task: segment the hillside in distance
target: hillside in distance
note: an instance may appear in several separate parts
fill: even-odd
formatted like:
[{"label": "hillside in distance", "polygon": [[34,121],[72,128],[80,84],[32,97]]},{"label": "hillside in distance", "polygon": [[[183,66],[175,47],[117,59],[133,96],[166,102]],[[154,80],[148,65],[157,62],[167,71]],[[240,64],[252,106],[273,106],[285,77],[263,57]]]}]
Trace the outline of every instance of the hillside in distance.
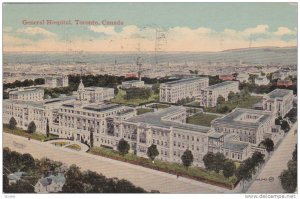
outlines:
[{"label": "hillside in distance", "polygon": [[49,52],[5,52],[3,55],[3,62],[8,65],[21,64],[30,64],[34,65],[43,64],[58,65],[82,63],[93,64],[135,64],[137,56],[141,56],[143,64],[155,64],[157,58],[158,63],[174,63],[179,64],[192,62],[201,64],[208,63],[221,63],[219,62],[232,63],[257,64],[281,64],[286,65],[293,64],[297,64],[297,47],[286,47],[282,48],[276,47],[261,47],[259,48],[249,48],[229,50],[218,52],[167,52],[159,53],[155,56],[155,52],[139,52],[141,53],[133,52],[67,52],[63,53]]}]

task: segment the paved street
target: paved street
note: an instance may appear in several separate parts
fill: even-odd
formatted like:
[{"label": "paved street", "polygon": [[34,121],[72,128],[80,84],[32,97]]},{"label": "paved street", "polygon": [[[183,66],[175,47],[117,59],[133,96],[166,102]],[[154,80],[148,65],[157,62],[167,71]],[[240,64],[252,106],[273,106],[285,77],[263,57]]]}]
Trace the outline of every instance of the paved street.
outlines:
[{"label": "paved street", "polygon": [[162,193],[223,193],[229,190],[218,187],[192,180],[180,177],[178,180],[176,176],[146,168],[110,159],[81,152],[74,151],[70,149],[61,148],[34,140],[29,141],[25,138],[11,134],[3,133],[3,147],[8,147],[13,150],[23,153],[30,153],[36,158],[48,157],[50,159],[63,162],[68,165],[75,164],[84,170],[91,170],[102,174],[108,177],[115,177],[127,179],[136,185],[142,187],[148,191],[153,190],[158,190]]},{"label": "paved street", "polygon": [[[288,134],[284,139],[272,156],[263,169],[260,174],[250,187],[247,192],[248,193],[284,193],[284,192],[283,188],[282,188],[278,177],[282,171],[282,170],[287,169],[287,163],[292,157],[292,153],[294,149],[297,142],[297,135],[298,134],[294,135],[294,131],[297,127],[297,123],[296,122]],[[266,179],[268,180],[263,180]]]}]

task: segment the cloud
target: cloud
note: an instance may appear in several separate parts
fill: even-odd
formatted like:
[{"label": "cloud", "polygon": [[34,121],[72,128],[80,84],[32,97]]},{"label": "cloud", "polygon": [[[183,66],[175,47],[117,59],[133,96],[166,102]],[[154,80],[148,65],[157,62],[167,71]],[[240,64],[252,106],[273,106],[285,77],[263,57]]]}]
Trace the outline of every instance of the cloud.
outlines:
[{"label": "cloud", "polygon": [[53,33],[42,28],[38,27],[26,27],[28,28],[19,29],[18,28],[17,33],[20,33],[30,35],[40,35],[48,37],[53,37],[57,35]]},{"label": "cloud", "polygon": [[269,26],[267,25],[257,25],[256,27],[252,28],[248,28],[240,32],[244,35],[247,36],[249,36],[255,34],[263,34],[268,32]]},{"label": "cloud", "polygon": [[[247,28],[243,30],[236,30],[227,28],[222,31],[217,31],[211,28],[203,27],[194,28],[177,26],[164,31],[165,43],[161,44],[160,49],[167,51],[220,51],[228,49],[245,48],[249,47],[251,42],[251,47],[274,46],[280,47],[293,46],[297,46],[297,29],[291,29],[287,27],[280,27],[275,31],[270,31],[269,25],[261,24],[256,26]],[[120,31],[116,30],[115,26],[89,26],[88,29],[93,32],[98,33],[105,34],[105,37],[97,37],[92,38],[82,37],[69,37],[72,42],[67,45],[65,41],[61,40],[57,37],[49,37],[54,34],[44,29],[38,28],[25,29],[16,31],[19,33],[21,32],[33,35],[41,34],[49,36],[37,41],[23,40],[19,38],[4,37],[4,50],[20,50],[20,44],[23,45],[22,50],[27,51],[40,50],[57,51],[58,48],[61,51],[66,51],[71,48],[74,51],[121,51],[121,52],[142,50],[140,51],[154,51],[155,47],[155,38],[156,32],[155,28],[140,28],[134,25],[124,26]],[[289,36],[289,39],[284,40],[284,36]],[[10,32],[8,35],[13,34]]]},{"label": "cloud", "polygon": [[296,31],[290,30],[289,28],[285,27],[279,27],[277,31],[273,33],[278,36],[289,35],[296,35]]},{"label": "cloud", "polygon": [[102,26],[91,26],[88,28],[94,32],[101,33],[108,35],[114,35],[116,34],[114,26],[106,26],[100,25]]}]

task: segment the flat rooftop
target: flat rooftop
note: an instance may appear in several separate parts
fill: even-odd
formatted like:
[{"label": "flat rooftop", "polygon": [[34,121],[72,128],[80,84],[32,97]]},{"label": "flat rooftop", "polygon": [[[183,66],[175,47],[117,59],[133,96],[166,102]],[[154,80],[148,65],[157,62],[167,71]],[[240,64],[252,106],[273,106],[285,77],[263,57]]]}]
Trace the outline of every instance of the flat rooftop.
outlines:
[{"label": "flat rooftop", "polygon": [[226,81],[224,82],[223,82],[216,84],[210,86],[205,89],[209,90],[220,89],[223,87],[227,86],[231,84],[236,84],[239,82],[235,81]]},{"label": "flat rooftop", "polygon": [[21,88],[14,90],[12,90],[8,93],[10,94],[25,93],[27,93],[39,91],[43,91],[45,89],[38,87],[30,87],[26,88]]},{"label": "flat rooftop", "polygon": [[5,102],[9,102],[15,104],[19,104],[31,106],[35,107],[42,108],[48,105],[52,105],[56,103],[59,103],[70,100],[75,100],[76,98],[77,97],[69,96],[65,96],[57,98],[56,98],[44,100],[42,101],[29,101],[17,100],[7,99],[2,101]]},{"label": "flat rooftop", "polygon": [[229,134],[224,137],[224,148],[227,149],[231,150],[232,151],[242,151],[249,146],[249,143],[239,141],[235,140],[233,135],[231,134]]},{"label": "flat rooftop", "polygon": [[[223,117],[215,119],[212,123],[214,126],[218,125],[225,125],[229,128],[233,128],[250,129],[257,129],[261,124],[266,122],[267,121],[272,118],[272,114],[273,113],[264,111],[251,109],[235,108],[232,112],[228,114]],[[243,118],[248,115],[250,119],[243,119]],[[253,117],[256,119],[251,119],[251,117]]]},{"label": "flat rooftop", "polygon": [[169,85],[173,85],[185,83],[192,82],[196,80],[207,79],[209,78],[206,77],[194,77],[190,78],[186,78],[178,80],[167,82],[162,84]]},{"label": "flat rooftop", "polygon": [[136,80],[132,80],[130,81],[123,81],[122,84],[125,83],[134,83],[143,82],[144,84],[144,81]]},{"label": "flat rooftop", "polygon": [[126,121],[134,123],[141,123],[164,128],[169,128],[171,127],[179,129],[188,130],[197,132],[202,133],[207,133],[210,129],[210,127],[207,127],[196,125],[184,123],[162,120],[163,117],[177,113],[179,111],[185,110],[185,108],[183,107],[174,106],[155,112],[151,112],[136,116],[126,120]]},{"label": "flat rooftop", "polygon": [[292,90],[284,89],[276,89],[274,90],[267,95],[268,97],[273,99],[276,98],[281,98],[292,93]]}]

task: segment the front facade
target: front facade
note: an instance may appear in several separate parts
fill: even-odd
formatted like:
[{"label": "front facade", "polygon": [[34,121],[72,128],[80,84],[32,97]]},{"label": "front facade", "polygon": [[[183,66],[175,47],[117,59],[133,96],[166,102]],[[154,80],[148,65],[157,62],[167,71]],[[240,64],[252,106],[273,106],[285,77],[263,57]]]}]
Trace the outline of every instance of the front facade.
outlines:
[{"label": "front facade", "polygon": [[106,144],[109,146],[116,144],[114,137],[112,134],[113,122],[113,118],[125,112],[130,112],[131,108],[126,107],[122,105],[114,104],[85,104],[81,102],[75,101],[77,102],[66,103],[61,106],[58,112],[58,123],[50,129],[51,133],[59,135],[59,137],[65,138],[81,142],[86,143],[93,146],[103,146]]},{"label": "front facade", "polygon": [[201,90],[201,94],[199,99],[200,101],[200,106],[209,107],[215,107],[217,104],[218,97],[220,96],[224,97],[225,101],[229,100],[228,99],[228,96],[230,92],[236,93],[239,92],[239,82],[237,81],[226,81],[224,82],[210,86]]},{"label": "front facade", "polygon": [[[116,142],[123,138],[129,142],[132,152],[139,156],[147,158],[147,151],[148,147],[155,143],[159,152],[157,159],[163,160],[165,161],[181,163],[181,157],[185,150],[188,149],[192,151],[194,158],[194,165],[199,166],[203,166],[203,157],[207,152],[208,135],[210,132],[210,128],[196,125],[188,124],[185,123],[186,117],[186,108],[174,106],[152,113],[148,113],[125,120],[116,120],[115,122],[114,134],[116,137]],[[116,149],[116,145],[112,148]]]},{"label": "front facade", "polygon": [[292,90],[284,89],[275,89],[263,98],[263,110],[269,111],[273,112],[276,116],[279,116],[284,117],[293,107],[293,92]]},{"label": "front facade", "polygon": [[17,88],[19,89],[9,91],[9,99],[12,100],[29,101],[43,101],[44,97],[44,89],[37,87],[26,87],[24,88]]},{"label": "front facade", "polygon": [[160,101],[163,102],[171,103],[175,103],[182,99],[184,99],[188,97],[191,98],[199,96],[200,94],[201,89],[202,89],[207,87],[209,82],[208,78],[204,77],[194,77],[192,78],[182,79],[180,80],[164,83],[160,85]]},{"label": "front facade", "polygon": [[68,80],[68,76],[66,75],[57,75],[53,76],[48,76],[44,78],[45,80],[45,87],[53,88],[60,87],[65,87],[69,86]]}]

